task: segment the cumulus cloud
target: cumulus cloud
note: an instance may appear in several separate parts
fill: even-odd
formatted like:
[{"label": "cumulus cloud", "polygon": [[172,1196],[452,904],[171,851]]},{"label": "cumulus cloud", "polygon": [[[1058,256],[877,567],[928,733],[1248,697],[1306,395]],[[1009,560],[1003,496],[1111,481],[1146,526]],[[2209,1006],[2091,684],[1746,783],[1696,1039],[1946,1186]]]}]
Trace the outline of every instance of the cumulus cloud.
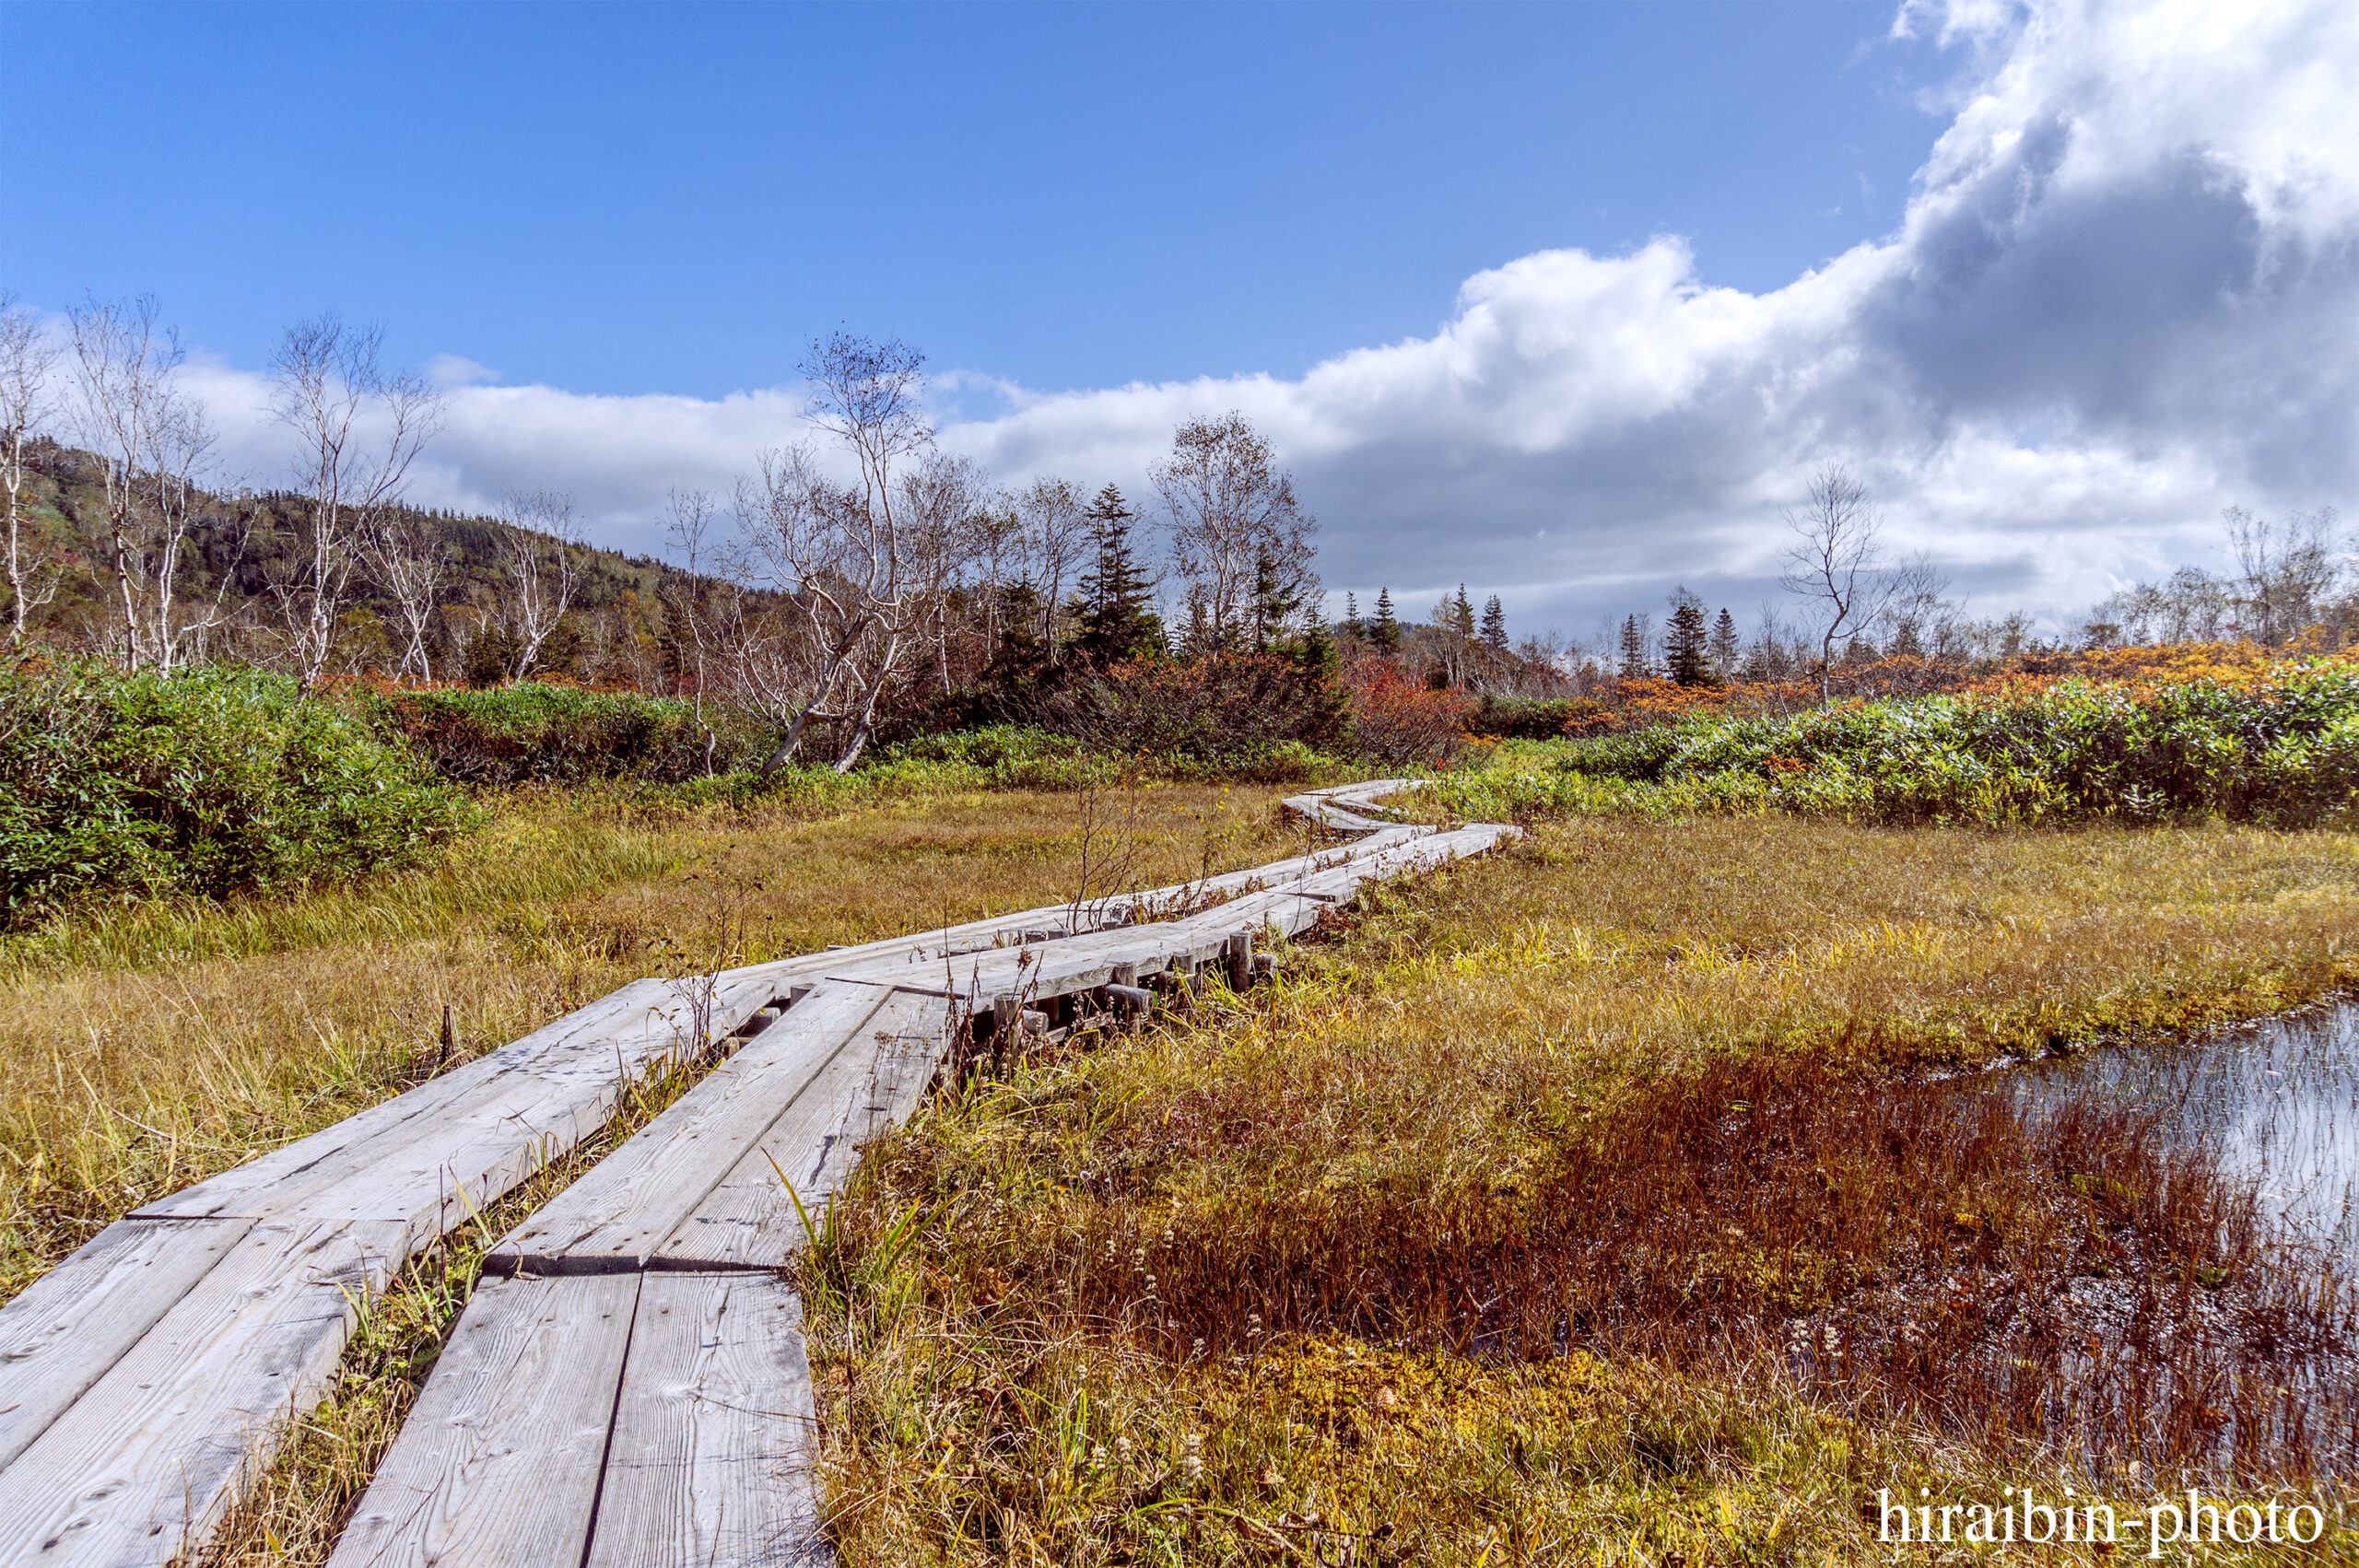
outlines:
[{"label": "cumulus cloud", "polygon": [[[1622,607],[1655,607],[1673,579],[1742,606],[1767,593],[1784,536],[1777,518],[1816,462],[1839,457],[1865,477],[1898,544],[1929,549],[1988,610],[2025,604],[2060,618],[2128,579],[2214,550],[2219,507],[2350,506],[2359,454],[2359,14],[2345,4],[1910,0],[1895,31],[1940,37],[1969,61],[1943,105],[1951,122],[1922,170],[1901,228],[1767,294],[1712,287],[1674,236],[1614,257],[1565,249],[1521,257],[1472,277],[1431,336],[1348,352],[1292,380],[1262,375],[1041,395],[967,377],[997,408],[945,421],[943,439],[1014,483],[1046,471],[1136,490],[1181,417],[1241,408],[1273,439],[1323,522],[1322,569],[1335,588],[1388,585],[1409,609],[1458,582],[1501,593],[1520,623],[1580,628]],[[680,483],[723,488],[756,451],[800,433],[794,389],[754,391],[714,402],[490,386],[481,368],[451,356],[438,367],[452,415],[419,497],[432,505],[481,506],[509,488],[571,489],[616,544],[646,549],[663,490]],[[248,420],[229,443],[243,459],[265,460],[271,433]],[[251,378],[214,366],[227,409]]]}]

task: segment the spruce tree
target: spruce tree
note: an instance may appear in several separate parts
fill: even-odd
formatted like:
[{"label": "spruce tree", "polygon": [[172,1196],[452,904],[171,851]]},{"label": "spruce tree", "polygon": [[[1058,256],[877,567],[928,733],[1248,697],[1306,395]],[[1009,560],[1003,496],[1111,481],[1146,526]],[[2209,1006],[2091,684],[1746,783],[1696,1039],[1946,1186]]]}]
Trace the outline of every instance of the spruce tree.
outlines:
[{"label": "spruce tree", "polygon": [[1303,605],[1304,594],[1281,576],[1274,557],[1266,549],[1257,554],[1252,615],[1252,650],[1257,653],[1269,652],[1273,642],[1283,637],[1287,623]]},{"label": "spruce tree", "polygon": [[1308,616],[1303,631],[1287,645],[1286,653],[1301,686],[1301,738],[1313,744],[1328,744],[1342,736],[1349,721],[1349,697],[1336,676],[1341,664],[1337,646],[1322,615]]},{"label": "spruce tree", "polygon": [[1376,607],[1376,616],[1369,628],[1370,639],[1378,652],[1388,656],[1399,652],[1402,643],[1402,628],[1397,619],[1388,586],[1380,589]]},{"label": "spruce tree", "polygon": [[1672,597],[1673,607],[1665,638],[1665,657],[1671,677],[1683,687],[1708,685],[1712,677],[1708,659],[1708,627],[1702,603],[1683,591]]},{"label": "spruce tree", "polygon": [[1495,654],[1505,654],[1508,649],[1508,640],[1502,603],[1498,595],[1493,594],[1487,601],[1483,613],[1481,630],[1481,638],[1485,648]]},{"label": "spruce tree", "polygon": [[1116,486],[1109,484],[1085,514],[1095,534],[1095,561],[1080,582],[1082,632],[1075,644],[1085,657],[1104,667],[1159,648],[1164,634],[1160,620],[1150,608],[1153,579],[1138,566],[1130,538],[1134,517]]},{"label": "spruce tree", "polygon": [[1619,672],[1621,678],[1627,680],[1646,679],[1649,676],[1646,633],[1640,615],[1633,614],[1625,618],[1620,633],[1621,662]]},{"label": "spruce tree", "polygon": [[1356,602],[1356,593],[1347,591],[1346,597],[1345,615],[1339,628],[1344,637],[1355,639],[1364,638],[1365,630]]},{"label": "spruce tree", "polygon": [[1450,629],[1462,640],[1470,642],[1473,639],[1476,630],[1475,614],[1464,583],[1461,583],[1449,608]]},{"label": "spruce tree", "polygon": [[1742,653],[1736,624],[1731,612],[1724,607],[1719,611],[1711,633],[1708,648],[1708,660],[1717,676],[1723,682],[1732,679],[1736,673]]}]

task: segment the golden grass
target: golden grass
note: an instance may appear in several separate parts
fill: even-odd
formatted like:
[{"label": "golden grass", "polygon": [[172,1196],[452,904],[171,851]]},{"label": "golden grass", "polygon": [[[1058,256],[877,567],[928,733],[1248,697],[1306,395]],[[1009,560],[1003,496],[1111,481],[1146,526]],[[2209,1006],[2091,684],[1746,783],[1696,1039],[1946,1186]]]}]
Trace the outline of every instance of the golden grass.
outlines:
[{"label": "golden grass", "polygon": [[[429,1069],[446,1003],[455,1015],[464,1056],[497,1047],[640,976],[779,956],[1071,897],[1080,859],[1074,799],[1070,794],[1005,792],[883,804],[819,820],[761,811],[644,813],[527,794],[499,802],[498,822],[437,870],[276,902],[90,911],[48,927],[0,953],[0,1301],[124,1211],[399,1092]],[[1170,880],[1255,863],[1286,851],[1270,789],[1156,785],[1139,796],[1143,880]],[[735,953],[712,953],[712,873],[743,879],[746,929]]]},{"label": "golden grass", "polygon": [[[1813,1402],[1735,1346],[1717,1376],[1696,1361],[1502,1360],[1380,1312],[1387,1272],[1455,1246],[1466,1273],[1465,1329],[1484,1323],[1485,1246],[1537,1245],[1567,1203],[1556,1179],[1598,1155],[1590,1135],[1715,1063],[1799,1055],[1846,1075],[1979,1062],[2110,1036],[2169,1034],[2295,1005],[2359,979],[2359,837],[2225,828],[2052,832],[1899,831],[1756,816],[1661,824],[1591,820],[1540,828],[1522,847],[1384,898],[1335,941],[1297,948],[1275,991],[944,1101],[874,1153],[839,1211],[843,1242],[805,1267],[839,1539],[851,1563],[1207,1562],[1646,1562],[1869,1561],[1882,1554],[1856,1515],[1872,1486],[1996,1487],[2056,1473],[2047,1451]],[[1965,1255],[1947,1233],[1915,1243],[1920,1269]],[[1907,1246],[1827,1265],[1873,1264],[1906,1284]],[[910,1211],[924,1217],[905,1252],[886,1240]]]}]

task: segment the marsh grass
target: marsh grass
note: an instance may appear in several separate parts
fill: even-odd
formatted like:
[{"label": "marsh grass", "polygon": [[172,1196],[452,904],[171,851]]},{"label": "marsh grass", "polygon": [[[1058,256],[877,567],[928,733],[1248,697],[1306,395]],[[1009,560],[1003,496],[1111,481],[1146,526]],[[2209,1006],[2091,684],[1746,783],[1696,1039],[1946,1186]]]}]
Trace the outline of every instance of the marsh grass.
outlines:
[{"label": "marsh grass", "polygon": [[811,1275],[841,1307],[813,1315],[839,1539],[850,1562],[1433,1561],[1787,1562],[1878,1556],[1856,1506],[1877,1485],[1948,1489],[2065,1474],[2092,1492],[2178,1472],[2341,1496],[2313,1439],[2347,1433],[2351,1307],[2323,1259],[2282,1246],[2236,1185],[2115,1105],[2027,1114],[2013,1099],[1928,1076],[2100,1040],[2165,1036],[2287,1007],[2359,980],[2359,839],[2250,830],[1902,831],[1759,818],[1547,825],[1522,848],[1451,872],[1288,954],[1281,985],[1097,1051],[1042,1059],[943,1102],[871,1154]]},{"label": "marsh grass", "polygon": [[[715,878],[740,888],[734,956],[753,962],[1070,898],[1083,853],[1071,795],[1003,792],[900,801],[819,817],[768,808],[641,811],[608,800],[521,794],[499,802],[495,824],[435,872],[400,874],[370,886],[247,904],[91,910],[32,934],[0,963],[0,1301],[125,1211],[355,1112],[437,1071],[443,1007],[452,1010],[462,1059],[515,1038],[637,977],[693,969],[710,942]],[[1140,793],[1138,872],[1172,882],[1284,855],[1291,842],[1273,812],[1274,789],[1155,785]]]}]

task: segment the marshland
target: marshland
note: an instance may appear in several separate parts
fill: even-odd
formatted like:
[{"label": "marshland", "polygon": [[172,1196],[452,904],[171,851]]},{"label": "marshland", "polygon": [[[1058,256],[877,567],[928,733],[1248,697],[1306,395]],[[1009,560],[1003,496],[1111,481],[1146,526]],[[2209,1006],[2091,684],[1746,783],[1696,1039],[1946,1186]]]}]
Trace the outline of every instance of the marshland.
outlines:
[{"label": "marshland", "polygon": [[[1892,1495],[1954,1508],[2048,1488],[2133,1515],[2162,1492],[2315,1511],[2314,1539],[2201,1544],[2206,1556],[2350,1558],[2359,1417],[2346,998],[2359,978],[2359,598],[2334,591],[2323,513],[2268,532],[2241,584],[2179,573],[2156,603],[2275,607],[2271,636],[2142,642],[2095,620],[2071,641],[1964,618],[1920,569],[1883,572],[1875,614],[1829,598],[1814,644],[1770,617],[1750,643],[1684,591],[1661,638],[1625,619],[1619,663],[1546,637],[1512,643],[1498,598],[1329,619],[1291,478],[1244,415],[1185,420],[1158,467],[1160,560],[1124,496],[1044,479],[1015,496],[932,444],[915,351],[838,333],[811,349],[812,421],[861,473],[850,485],[808,448],[765,453],[731,509],[675,492],[673,564],[588,549],[552,495],[460,520],[370,499],[361,533],[329,538],[341,495],[123,489],[133,459],[41,442],[10,449],[54,594],[24,611],[0,675],[0,1297],[16,1297],[125,1214],[445,1075],[643,977],[691,986],[739,965],[1061,906],[1270,864],[1330,842],[1281,802],[1304,786],[1405,778],[1391,806],[1425,824],[1510,823],[1521,835],[1479,860],[1367,886],[1277,954],[1273,984],[1186,986],[1139,1029],[1080,1011],[1026,1050],[954,1051],[910,1119],[868,1140],[849,1185],[807,1223],[777,1266],[799,1299],[814,1400],[802,1459],[829,1549],[849,1563],[1714,1563],[1882,1561]],[[686,1047],[624,1088],[611,1119],[351,1302],[354,1337],[192,1562],[324,1562],[477,1289],[485,1248],[689,1093],[711,1062]],[[288,417],[327,380],[396,414],[431,402],[328,319],[288,336]],[[133,522],[195,553],[199,612],[171,578],[65,574]],[[1857,483],[1830,464],[1794,524],[1804,544],[1862,550]],[[352,551],[335,581],[244,573],[257,541],[284,561]],[[76,352],[103,359],[144,317],[92,305]]]},{"label": "marshland", "polygon": [[[2342,658],[2230,656],[2191,676],[2169,669],[2010,675],[1981,691],[1749,712],[1741,685],[1717,708],[1555,742],[1462,739],[1404,808],[1438,820],[1516,819],[1526,836],[1485,859],[1374,890],[1282,953],[1276,981],[943,1081],[910,1123],[878,1141],[788,1270],[805,1303],[828,1534],[847,1562],[1731,1562],[1876,1559],[1878,1490],[1965,1498],[2037,1480],[2132,1505],[2162,1488],[2319,1506],[2332,1527],[2306,1554],[2348,1554],[2347,1489],[2359,1447],[2350,1244],[2350,1031],[2341,998],[2359,976],[2359,851],[2340,753],[2359,677]],[[172,731],[190,751],[302,743],[323,708],[413,827],[404,866],[289,873],[280,886],[78,889],[26,914],[6,940],[6,1277],[13,1292],[124,1211],[415,1084],[639,976],[703,970],[1274,860],[1317,842],[1276,803],[1301,778],[1362,777],[1378,764],[1342,748],[1212,764],[1007,731],[886,747],[868,765],[715,787],[615,779],[459,786],[370,694],[306,702],[264,681],[188,679]],[[368,1302],[340,1372],[205,1561],[322,1561],[472,1290],[480,1249],[688,1086],[685,1067],[640,1083],[604,1136],[552,1164]],[[292,793],[192,828],[165,775],[125,769],[125,794],[217,867],[297,838],[321,856],[380,828]],[[135,760],[156,717],[89,669],[25,667],[18,689]],[[437,698],[480,724],[533,694]],[[18,778],[66,778],[59,749],[22,748]]]}]

